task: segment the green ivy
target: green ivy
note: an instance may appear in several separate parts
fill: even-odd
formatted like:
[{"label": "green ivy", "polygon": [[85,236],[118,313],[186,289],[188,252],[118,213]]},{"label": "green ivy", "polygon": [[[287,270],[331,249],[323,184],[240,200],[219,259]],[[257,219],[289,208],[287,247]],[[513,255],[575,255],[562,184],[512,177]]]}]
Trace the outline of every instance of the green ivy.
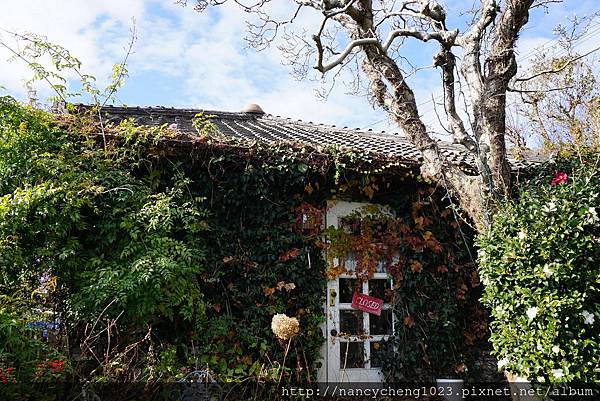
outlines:
[{"label": "green ivy", "polygon": [[[394,272],[403,275],[396,290],[397,335],[391,340],[384,366],[390,379],[432,377],[439,373],[461,374],[472,367],[468,353],[485,339],[477,298],[478,283],[468,251],[469,231],[463,232],[437,192],[415,180],[416,173],[399,164],[338,149],[317,149],[286,144],[271,145],[239,143],[212,134],[214,127],[203,115],[195,120],[200,137],[174,152],[171,144],[181,145],[176,131],[163,127],[139,127],[132,121],[102,125],[71,107],[76,113],[56,117],[21,105],[9,97],[0,98],[0,289],[24,301],[19,310],[48,310],[61,318],[64,330],[57,334],[67,341],[53,343],[54,348],[81,361],[72,372],[75,378],[135,380],[158,383],[183,377],[191,368],[208,366],[220,382],[248,380],[314,381],[324,336],[321,330],[326,279],[321,219],[326,200],[332,196],[390,205],[403,225],[401,252],[408,262]],[[299,318],[300,333],[292,342],[283,368],[284,345],[277,343],[270,326],[273,314],[282,313]],[[24,294],[37,291],[44,276],[54,284],[40,297],[27,298]],[[90,346],[95,355],[109,355],[101,360],[95,359],[82,343]],[[422,264],[422,271],[413,268],[412,261]],[[33,318],[24,313],[21,325]]]}]

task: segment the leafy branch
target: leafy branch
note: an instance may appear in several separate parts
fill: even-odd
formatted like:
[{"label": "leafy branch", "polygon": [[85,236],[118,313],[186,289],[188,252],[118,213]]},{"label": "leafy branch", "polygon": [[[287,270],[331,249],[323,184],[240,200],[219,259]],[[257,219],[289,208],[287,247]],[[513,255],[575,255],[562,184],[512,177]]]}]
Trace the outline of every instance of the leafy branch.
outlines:
[{"label": "leafy branch", "polygon": [[[125,49],[125,55],[122,62],[118,63],[113,66],[110,82],[102,91],[97,85],[97,78],[83,71],[81,60],[72,54],[69,50],[62,46],[48,41],[46,37],[33,33],[19,33],[1,29],[5,33],[16,40],[16,46],[12,46],[0,37],[0,45],[9,51],[13,55],[8,61],[14,61],[18,60],[26,64],[34,75],[25,83],[29,87],[38,81],[44,81],[56,93],[55,97],[50,98],[51,101],[68,103],[69,98],[80,97],[85,93],[91,96],[93,104],[100,107],[105,106],[109,101],[113,101],[117,90],[122,87],[128,74],[127,63],[137,40],[137,33],[135,20],[133,20],[128,43]],[[81,86],[81,92],[68,90],[68,80],[62,72],[72,72],[77,76]],[[48,56],[50,60],[50,68],[44,65],[43,59]]]}]

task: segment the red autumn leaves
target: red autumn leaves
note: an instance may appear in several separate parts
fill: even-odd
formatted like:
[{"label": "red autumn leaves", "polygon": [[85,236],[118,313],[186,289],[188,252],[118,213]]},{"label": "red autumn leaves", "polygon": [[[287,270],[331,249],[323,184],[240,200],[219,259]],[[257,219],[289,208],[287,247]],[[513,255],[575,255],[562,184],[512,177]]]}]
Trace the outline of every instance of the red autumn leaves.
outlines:
[{"label": "red autumn leaves", "polygon": [[405,317],[403,322],[406,327],[411,328],[415,325],[415,321],[413,317],[409,315]]},{"label": "red autumn leaves", "polygon": [[414,260],[410,262],[410,267],[413,273],[417,273],[421,272],[423,268],[422,263],[421,263],[418,261]]},{"label": "red autumn leaves", "polygon": [[283,262],[287,261],[291,259],[297,258],[300,254],[301,253],[300,249],[296,248],[292,248],[283,254],[279,257],[279,261]]},{"label": "red autumn leaves", "polygon": [[290,282],[287,283],[283,281],[281,281],[277,283],[275,287],[271,288],[263,288],[263,291],[264,295],[269,297],[273,295],[276,291],[280,291],[284,290],[287,292],[289,292],[296,288],[296,286],[294,283]]}]

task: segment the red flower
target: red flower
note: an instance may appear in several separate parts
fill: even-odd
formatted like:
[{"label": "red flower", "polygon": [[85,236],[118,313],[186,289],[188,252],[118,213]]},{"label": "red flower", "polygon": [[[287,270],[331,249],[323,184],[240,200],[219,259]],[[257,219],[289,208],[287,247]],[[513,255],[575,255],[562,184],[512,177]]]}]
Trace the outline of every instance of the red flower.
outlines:
[{"label": "red flower", "polygon": [[551,185],[554,186],[559,184],[563,184],[567,182],[568,180],[568,174],[562,171],[558,171],[560,172],[557,172],[551,182]]}]

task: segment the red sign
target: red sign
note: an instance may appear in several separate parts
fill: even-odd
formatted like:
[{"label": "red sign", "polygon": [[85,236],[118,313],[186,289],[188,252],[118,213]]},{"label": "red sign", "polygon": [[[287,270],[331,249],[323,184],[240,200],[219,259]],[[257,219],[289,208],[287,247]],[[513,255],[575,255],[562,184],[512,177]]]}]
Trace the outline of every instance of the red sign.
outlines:
[{"label": "red sign", "polygon": [[375,315],[380,316],[384,300],[380,299],[356,292],[354,292],[351,304],[352,308],[364,311]]}]

